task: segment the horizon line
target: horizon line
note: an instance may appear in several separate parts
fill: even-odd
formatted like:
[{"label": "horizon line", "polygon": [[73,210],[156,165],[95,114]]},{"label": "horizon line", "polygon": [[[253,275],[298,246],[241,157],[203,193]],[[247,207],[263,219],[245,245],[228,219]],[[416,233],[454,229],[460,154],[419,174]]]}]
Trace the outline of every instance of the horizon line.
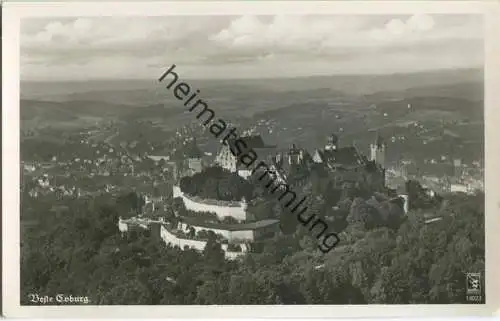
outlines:
[{"label": "horizon line", "polygon": [[[345,73],[322,75],[320,74],[304,76],[296,76],[281,77],[279,76],[267,77],[231,78],[209,78],[187,77],[183,78],[187,80],[222,81],[269,80],[284,80],[313,78],[330,77],[376,76],[383,76],[412,75],[430,73],[442,72],[465,71],[469,70],[472,71],[484,71],[485,67],[484,66],[453,68],[444,68],[414,71],[386,73]],[[92,78],[88,79],[63,79],[53,80],[49,79],[45,80],[35,79],[20,79],[19,82],[36,82],[43,83],[72,82],[106,81],[157,81],[157,78]]]}]

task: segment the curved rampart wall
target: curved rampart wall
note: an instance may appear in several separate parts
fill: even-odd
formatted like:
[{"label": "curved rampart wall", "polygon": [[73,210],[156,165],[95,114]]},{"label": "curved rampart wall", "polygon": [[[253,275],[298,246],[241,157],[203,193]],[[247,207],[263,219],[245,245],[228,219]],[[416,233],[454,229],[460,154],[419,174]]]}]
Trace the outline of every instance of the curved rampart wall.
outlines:
[{"label": "curved rampart wall", "polygon": [[242,202],[239,203],[239,206],[226,206],[211,204],[207,204],[201,201],[195,201],[193,200],[182,192],[179,186],[173,186],[173,197],[182,197],[186,209],[197,212],[211,212],[216,213],[219,219],[223,219],[224,217],[229,216],[241,221],[246,219],[246,204]]},{"label": "curved rampart wall", "polygon": [[194,240],[179,238],[173,234],[168,231],[167,229],[162,226],[161,228],[160,235],[166,244],[176,245],[180,247],[182,250],[186,246],[202,252],[205,247],[207,242],[204,241]]},{"label": "curved rampart wall", "polygon": [[[170,244],[174,246],[177,245],[182,249],[186,246],[194,249],[198,251],[203,251],[206,245],[207,241],[192,240],[188,239],[180,238],[171,233],[163,226],[161,226],[160,235],[163,240],[166,244]],[[247,252],[233,252],[227,251],[227,245],[223,244],[221,247],[225,254],[225,258],[230,260],[238,257],[245,254]],[[246,249],[246,247],[243,248]]]}]

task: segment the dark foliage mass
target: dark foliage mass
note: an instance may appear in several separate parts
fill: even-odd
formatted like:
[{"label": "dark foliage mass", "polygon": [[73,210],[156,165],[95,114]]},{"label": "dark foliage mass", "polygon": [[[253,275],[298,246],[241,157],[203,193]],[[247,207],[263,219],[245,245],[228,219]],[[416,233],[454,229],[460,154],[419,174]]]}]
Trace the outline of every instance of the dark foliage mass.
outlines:
[{"label": "dark foliage mass", "polygon": [[432,197],[428,196],[423,188],[417,181],[411,180],[406,183],[406,191],[408,192],[409,200],[409,209],[415,209],[419,208],[426,209],[432,208],[432,207],[437,205],[441,200],[440,196],[436,197]]},{"label": "dark foliage mass", "polygon": [[[92,304],[272,304],[465,303],[465,272],[484,272],[484,195],[448,195],[440,204],[424,209],[416,209],[404,216],[399,205],[388,201],[378,194],[370,198],[342,199],[334,206],[323,200],[325,195],[314,195],[316,211],[340,231],[341,245],[326,255],[320,254],[314,240],[306,229],[298,227],[288,235],[279,235],[272,239],[255,244],[253,249],[259,253],[250,253],[241,261],[225,261],[220,245],[211,234],[207,234],[208,244],[203,253],[166,246],[146,232],[133,232],[122,238],[117,228],[118,213],[127,205],[132,212],[139,201],[130,194],[116,200],[103,196],[90,201],[64,200],[67,211],[61,214],[50,209],[56,200],[26,199],[23,203],[21,253],[21,304],[29,304],[28,294],[54,295],[61,292],[88,296]],[[443,220],[425,224],[428,216],[441,218]],[[282,220],[296,220],[285,213],[280,213]],[[271,211],[280,212],[279,205]]]},{"label": "dark foliage mass", "polygon": [[253,194],[253,185],[238,175],[230,172],[220,167],[209,167],[203,171],[192,176],[183,177],[180,181],[180,187],[182,191],[192,196],[198,196],[207,199],[214,199],[228,201],[240,201],[243,197],[247,200],[251,199]]}]

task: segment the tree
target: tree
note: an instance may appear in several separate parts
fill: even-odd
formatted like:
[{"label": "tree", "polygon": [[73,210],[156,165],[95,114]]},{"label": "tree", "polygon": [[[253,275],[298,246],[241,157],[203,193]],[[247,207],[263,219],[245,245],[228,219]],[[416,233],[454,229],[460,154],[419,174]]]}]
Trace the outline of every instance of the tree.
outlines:
[{"label": "tree", "polygon": [[217,242],[215,233],[212,231],[208,231],[208,238],[207,243],[203,251],[203,255],[205,259],[208,263],[218,267],[224,265],[224,259],[225,255],[223,250],[221,249],[221,245]]},{"label": "tree", "polygon": [[399,228],[401,224],[405,219],[405,214],[402,208],[398,205],[392,202],[388,201],[383,201],[380,205],[379,210],[380,215],[381,213],[381,218],[383,222],[383,226],[390,228],[395,231]]},{"label": "tree", "polygon": [[418,181],[410,180],[406,184],[406,190],[408,194],[408,201],[409,209],[426,209],[430,208],[434,206],[439,203],[440,198],[433,198],[427,195],[426,191],[421,185]]},{"label": "tree", "polygon": [[139,214],[142,210],[143,206],[145,205],[145,201],[143,197],[134,192],[130,192],[130,193],[123,195],[122,195],[117,199],[116,204],[119,210],[124,212],[125,217],[126,213],[133,212],[131,213]]},{"label": "tree", "polygon": [[151,292],[146,285],[136,279],[122,279],[121,282],[116,282],[117,285],[108,290],[100,300],[97,304],[112,305],[125,305],[138,304],[147,305],[151,304],[152,300]]},{"label": "tree", "polygon": [[255,220],[261,220],[279,217],[280,212],[276,213],[274,209],[277,204],[274,204],[277,202],[269,201],[263,198],[258,198],[249,203],[248,210]]},{"label": "tree", "polygon": [[360,225],[363,229],[368,230],[378,227],[382,225],[381,217],[376,208],[367,204],[364,200],[360,198],[356,198],[353,202],[348,216],[347,215],[347,220],[349,224],[355,224]]}]

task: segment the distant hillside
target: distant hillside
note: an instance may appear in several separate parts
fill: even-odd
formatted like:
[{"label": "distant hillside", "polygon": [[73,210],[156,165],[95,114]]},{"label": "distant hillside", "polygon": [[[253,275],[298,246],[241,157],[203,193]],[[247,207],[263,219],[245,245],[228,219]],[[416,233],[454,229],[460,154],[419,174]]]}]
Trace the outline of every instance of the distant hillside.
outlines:
[{"label": "distant hillside", "polygon": [[372,101],[377,101],[414,98],[421,97],[443,97],[461,99],[472,101],[484,101],[484,83],[477,81],[475,82],[467,82],[451,84],[432,86],[428,85],[421,87],[408,88],[408,89],[396,91],[397,90],[378,92],[373,94],[367,95],[367,98]]},{"label": "distant hillside", "polygon": [[444,87],[448,86],[454,88],[458,84],[478,84],[481,88],[484,81],[483,69],[458,69],[456,70],[444,70],[425,72],[401,74],[379,75],[350,75],[328,76],[316,76],[300,78],[282,79],[246,80],[240,82],[249,85],[259,86],[268,90],[280,91],[295,90],[308,90],[322,88],[329,88],[343,93],[349,95],[367,95],[382,92],[399,92],[419,88]]},{"label": "distant hillside", "polygon": [[20,107],[21,129],[36,128],[40,128],[49,126],[64,127],[66,126],[71,127],[85,126],[104,119],[115,119],[123,117],[133,111],[134,107],[123,106],[101,102],[85,101],[57,102],[26,100],[20,100]]},{"label": "distant hillside", "polygon": [[80,81],[50,82],[28,81],[21,81],[21,99],[46,100],[52,100],[56,101],[73,93],[82,93],[114,91],[114,90],[125,91],[141,89],[151,89],[156,83],[156,79],[152,80],[115,80],[111,81],[107,80]]},{"label": "distant hillside", "polygon": [[174,115],[182,114],[185,110],[174,108],[167,108],[162,104],[147,106],[143,108],[139,108],[134,106],[114,104],[98,101],[75,101],[61,102],[29,100],[20,100],[20,109],[21,129],[40,128],[49,126],[56,127],[82,127],[95,124],[96,122],[104,120],[111,120],[126,123],[142,120],[164,120],[174,122],[176,121]]},{"label": "distant hillside", "polygon": [[[406,115],[409,111],[413,114],[432,111],[452,113],[456,117],[468,119],[472,121],[482,120],[484,114],[483,101],[474,101],[460,98],[443,96],[416,96],[418,95],[410,96],[404,98],[403,95],[401,99],[394,99],[377,102],[376,107],[377,111],[381,112],[390,113],[393,115]],[[410,105],[410,110],[407,109],[408,105]],[[416,118],[415,120],[420,120]]]},{"label": "distant hillside", "polygon": [[107,103],[102,102],[88,101],[55,102],[47,101],[24,100],[21,100],[20,104],[21,114],[21,120],[30,120],[37,117],[45,117],[53,119],[59,119],[63,120],[68,119],[73,119],[76,117],[119,117],[127,114],[133,111],[133,107]]},{"label": "distant hillside", "polygon": [[[348,95],[367,95],[382,92],[414,91],[422,87],[425,93],[430,87],[453,88],[458,84],[474,84],[478,87],[482,87],[483,79],[483,69],[460,69],[404,74],[382,75],[350,75],[318,76],[282,79],[249,79],[215,80],[205,79],[201,80],[189,79],[183,79],[193,87],[200,90],[202,96],[211,100],[229,98],[242,100],[255,98],[256,95],[274,99],[276,95],[286,92],[297,92],[297,95],[303,95],[305,91],[320,90],[327,92],[332,97]],[[84,100],[90,100],[129,105],[138,105],[145,106],[170,101],[174,99],[171,92],[166,89],[154,79],[148,80],[124,80],[102,81],[72,82],[21,82],[21,98],[28,99],[59,101]],[[461,94],[460,89],[454,93],[448,92],[448,94]]]},{"label": "distant hillside", "polygon": [[[461,118],[482,119],[483,90],[482,71],[472,69],[397,75],[332,76],[288,79],[244,80],[185,80],[194,88],[200,89],[199,97],[205,100],[216,113],[217,117],[232,121],[257,115],[262,118],[301,118],[303,128],[324,122],[331,127],[331,120],[336,118],[335,127],[346,127],[346,118],[372,115],[375,119],[370,122],[372,126],[380,126],[389,120],[376,118],[379,113],[389,112],[393,121],[424,120],[431,118]],[[83,83],[81,88],[72,83],[62,85],[50,84],[58,89],[53,93],[45,82],[42,86],[44,90],[34,90],[37,86],[32,83],[22,85],[23,96],[35,95],[38,99],[21,99],[21,118],[25,127],[43,127],[49,124],[57,126],[80,126],[103,119],[110,119],[127,123],[139,120],[152,121],[168,128],[196,120],[173,94],[162,85],[152,81],[119,81],[115,82],[96,82],[103,87],[97,91],[92,82]],[[419,113],[409,116],[400,115],[402,106],[405,110],[408,103]],[[64,88],[73,92],[62,94]],[[364,111],[375,105],[376,110]]]}]

